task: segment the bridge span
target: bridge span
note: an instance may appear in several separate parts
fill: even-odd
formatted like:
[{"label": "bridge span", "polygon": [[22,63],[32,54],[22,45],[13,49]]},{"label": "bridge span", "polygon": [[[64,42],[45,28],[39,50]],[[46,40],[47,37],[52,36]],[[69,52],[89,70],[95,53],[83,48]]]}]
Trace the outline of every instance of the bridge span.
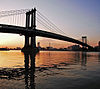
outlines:
[{"label": "bridge span", "polygon": [[0,32],[5,33],[9,33],[18,34],[25,35],[26,37],[26,35],[30,37],[35,36],[45,37],[50,38],[61,40],[70,42],[79,44],[80,45],[88,47],[89,49],[93,49],[93,47],[87,44],[73,38],[72,38],[58,34],[54,33],[41,30],[37,29],[33,30],[35,29],[23,27],[10,25],[0,24]]}]

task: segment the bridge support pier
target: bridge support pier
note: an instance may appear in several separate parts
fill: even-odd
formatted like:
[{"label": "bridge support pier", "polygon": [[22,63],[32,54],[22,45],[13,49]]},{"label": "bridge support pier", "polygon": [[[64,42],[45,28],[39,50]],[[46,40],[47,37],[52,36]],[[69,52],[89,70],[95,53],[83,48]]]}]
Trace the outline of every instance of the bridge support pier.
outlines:
[{"label": "bridge support pier", "polygon": [[[34,52],[38,52],[39,51],[37,47],[36,46],[36,38],[35,34],[31,36],[31,35],[26,33],[25,38],[25,44],[23,48],[22,47],[22,52],[27,52],[31,51]],[[32,30],[36,30],[36,9],[35,8],[30,11],[26,13],[26,28],[30,28]],[[31,21],[31,25],[30,23]],[[30,17],[31,17],[31,18],[30,19]]]},{"label": "bridge support pier", "polygon": [[[22,52],[35,52],[35,53],[39,51],[37,47],[36,46],[36,42],[35,44],[36,40],[35,42],[35,37],[33,37],[25,36],[25,44],[23,48],[22,47]],[[31,39],[30,40],[30,38],[31,38]]]},{"label": "bridge support pier", "polygon": [[25,46],[24,44],[25,47],[29,46],[29,37],[27,36],[25,36]]},{"label": "bridge support pier", "polygon": [[36,48],[36,37],[34,36],[32,37],[31,38],[31,47]]}]

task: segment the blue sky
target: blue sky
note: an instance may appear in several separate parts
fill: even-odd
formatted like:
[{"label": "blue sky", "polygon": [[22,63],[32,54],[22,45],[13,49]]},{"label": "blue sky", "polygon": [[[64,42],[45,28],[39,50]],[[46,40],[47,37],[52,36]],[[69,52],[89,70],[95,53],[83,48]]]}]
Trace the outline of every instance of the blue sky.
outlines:
[{"label": "blue sky", "polygon": [[[97,45],[97,43],[100,39],[100,7],[100,0],[1,0],[0,5],[0,11],[4,10],[19,9],[23,9],[27,8],[30,9],[34,7],[35,7],[42,13],[47,17],[61,29],[67,34],[67,36],[75,38],[80,40],[81,38],[81,36],[86,35],[88,38],[89,43],[92,45]],[[8,36],[9,40],[9,42],[8,40],[9,45],[14,45],[15,43],[12,44],[10,42],[10,37],[12,41],[13,41],[12,37],[19,42],[16,43],[17,45],[17,47],[20,43],[22,46],[22,42],[24,41],[23,37],[19,37],[19,35],[15,35],[1,34],[1,36],[5,35]],[[6,43],[7,43],[6,39],[3,43],[3,40],[1,45],[4,45],[6,41]],[[68,43],[61,42],[66,45]],[[51,40],[49,40],[52,42],[55,42]],[[47,40],[45,39],[40,39],[43,40]],[[42,45],[44,45],[43,42]],[[56,42],[55,44],[57,44]]]}]

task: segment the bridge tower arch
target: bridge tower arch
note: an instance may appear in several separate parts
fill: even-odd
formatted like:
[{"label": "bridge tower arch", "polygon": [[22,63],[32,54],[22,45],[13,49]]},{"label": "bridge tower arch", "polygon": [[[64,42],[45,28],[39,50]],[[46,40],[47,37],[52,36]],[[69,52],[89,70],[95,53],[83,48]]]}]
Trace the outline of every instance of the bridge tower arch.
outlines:
[{"label": "bridge tower arch", "polygon": [[[82,42],[86,44],[87,44],[87,36],[82,36]],[[82,47],[86,49],[86,46],[84,46]]]},{"label": "bridge tower arch", "polygon": [[[38,51],[38,49],[36,47],[36,35],[35,34],[30,36],[28,33],[25,33],[25,43],[23,49],[22,47],[22,52],[33,51]],[[26,12],[26,28],[33,30],[36,30],[36,8],[35,8],[30,11]]]},{"label": "bridge tower arch", "polygon": [[[31,29],[36,30],[36,9],[34,9],[36,8],[32,9],[30,15],[31,13]],[[36,48],[36,36],[34,35],[32,36],[31,37],[31,47]]]}]

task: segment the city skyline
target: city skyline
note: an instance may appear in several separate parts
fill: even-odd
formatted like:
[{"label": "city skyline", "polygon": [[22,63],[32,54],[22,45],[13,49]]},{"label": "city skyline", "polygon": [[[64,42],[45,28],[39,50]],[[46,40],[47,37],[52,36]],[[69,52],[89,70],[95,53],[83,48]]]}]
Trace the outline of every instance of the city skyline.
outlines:
[{"label": "city skyline", "polygon": [[[0,11],[16,9],[21,9],[26,8],[30,9],[34,7],[35,7],[47,17],[54,23],[63,31],[67,34],[67,36],[81,40],[82,35],[83,36],[87,36],[89,42],[88,43],[93,46],[96,46],[98,43],[100,36],[99,37],[100,29],[100,10],[99,12],[100,7],[100,5],[99,7],[100,1],[98,0],[65,0],[59,1],[61,0],[46,0],[42,1],[34,0],[27,0],[29,1],[24,0],[18,1],[20,0],[12,1],[14,0],[9,0],[7,1],[2,1],[0,5]],[[15,35],[11,34],[0,33],[0,47],[16,47],[18,46],[23,47],[24,43],[24,36]],[[37,40],[37,42],[41,42],[41,46],[47,46],[50,41],[54,46],[59,47],[65,47],[72,44],[72,43],[62,41],[52,40],[54,39],[42,38],[38,37]],[[9,5],[12,3],[13,3],[13,5]]]}]

